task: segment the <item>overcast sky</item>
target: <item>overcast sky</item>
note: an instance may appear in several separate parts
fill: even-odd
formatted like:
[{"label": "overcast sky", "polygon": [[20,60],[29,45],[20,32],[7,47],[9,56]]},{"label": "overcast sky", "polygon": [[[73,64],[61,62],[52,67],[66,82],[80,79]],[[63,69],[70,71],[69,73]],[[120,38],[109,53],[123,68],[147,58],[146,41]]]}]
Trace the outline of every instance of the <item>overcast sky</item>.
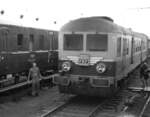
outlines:
[{"label": "overcast sky", "polygon": [[[4,15],[0,15],[0,20],[8,20],[14,22],[15,22],[24,26],[37,27],[59,30],[62,25],[70,20],[75,19],[80,17],[95,16],[109,16],[114,19],[114,22],[127,28],[131,28],[136,31],[145,33],[149,35],[150,37],[150,0],[0,0],[0,11],[3,10],[5,11]],[[23,20],[18,17],[22,14],[24,15]],[[39,18],[38,22],[37,20],[36,22],[35,18]],[[54,23],[56,20],[56,24]]]}]

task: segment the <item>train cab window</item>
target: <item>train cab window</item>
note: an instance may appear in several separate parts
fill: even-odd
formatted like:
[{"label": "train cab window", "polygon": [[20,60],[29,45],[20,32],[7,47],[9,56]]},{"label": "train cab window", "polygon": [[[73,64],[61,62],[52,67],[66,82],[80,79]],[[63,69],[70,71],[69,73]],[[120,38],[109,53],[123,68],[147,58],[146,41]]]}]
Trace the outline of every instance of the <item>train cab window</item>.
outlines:
[{"label": "train cab window", "polygon": [[86,43],[87,50],[92,51],[107,51],[108,47],[108,36],[105,34],[88,34],[87,37],[87,45]]},{"label": "train cab window", "polygon": [[34,37],[34,35],[32,34],[30,34],[29,46],[29,50],[32,51],[33,49]]},{"label": "train cab window", "polygon": [[64,37],[64,50],[83,50],[83,35],[81,34],[65,34]]},{"label": "train cab window", "polygon": [[17,45],[19,46],[23,46],[23,34],[18,34],[17,37]]},{"label": "train cab window", "polygon": [[120,36],[117,40],[117,57],[120,57],[121,55],[121,38]]}]

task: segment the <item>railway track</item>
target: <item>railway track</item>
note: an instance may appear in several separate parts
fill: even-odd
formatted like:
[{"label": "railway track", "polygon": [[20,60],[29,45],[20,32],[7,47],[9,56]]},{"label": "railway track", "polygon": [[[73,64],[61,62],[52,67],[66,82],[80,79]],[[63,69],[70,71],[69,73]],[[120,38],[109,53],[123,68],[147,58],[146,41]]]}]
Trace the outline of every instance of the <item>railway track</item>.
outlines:
[{"label": "railway track", "polygon": [[122,90],[122,91],[113,96],[110,100],[109,98],[105,99],[104,98],[102,99],[99,98],[95,99],[88,98],[78,99],[81,97],[75,97],[72,101],[72,99],[67,102],[60,105],[54,108],[48,112],[42,115],[41,117],[100,117],[116,117],[117,114],[122,112],[123,110],[124,112],[125,104],[125,103],[127,99],[136,97],[135,93],[127,91],[128,90]]},{"label": "railway track", "polygon": [[22,97],[26,96],[29,94],[30,88],[28,86],[24,86],[19,88],[18,88],[11,90],[10,90],[6,92],[0,93],[0,105],[2,103],[9,102],[13,101],[14,102],[20,101]]},{"label": "railway track", "polygon": [[146,109],[150,101],[150,95],[148,95],[148,97],[141,111],[139,115],[139,117],[143,117]]},{"label": "railway track", "polygon": [[[150,95],[146,98],[145,99],[141,93],[134,92],[127,90],[127,86],[126,88],[120,90],[117,94],[110,98],[104,99],[99,99],[99,101],[97,102],[93,102],[93,100],[89,99],[86,103],[85,101],[84,103],[85,99],[78,101],[80,100],[73,102],[75,101],[69,100],[68,102],[58,106],[46,113],[39,117],[114,117],[118,116],[119,117],[121,114],[121,116],[125,114],[126,115],[130,114],[138,117],[143,117],[144,114],[148,104],[149,104],[150,99]],[[136,69],[133,76],[133,73],[130,77],[134,78],[137,82],[138,75],[138,71]],[[132,83],[137,83],[133,81],[131,83],[130,81],[132,87]],[[136,113],[132,113],[133,110]]]}]

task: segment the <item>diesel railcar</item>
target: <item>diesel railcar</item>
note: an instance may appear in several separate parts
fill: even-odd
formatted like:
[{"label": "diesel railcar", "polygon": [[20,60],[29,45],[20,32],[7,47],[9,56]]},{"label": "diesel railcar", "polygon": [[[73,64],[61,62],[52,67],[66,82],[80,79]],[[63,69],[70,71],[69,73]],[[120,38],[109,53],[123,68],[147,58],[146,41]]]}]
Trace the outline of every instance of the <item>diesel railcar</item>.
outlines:
[{"label": "diesel railcar", "polygon": [[20,26],[3,23],[4,24],[0,24],[0,91],[4,91],[2,90],[6,88],[8,89],[9,86],[13,86],[19,83],[27,81],[27,77],[29,68],[31,67],[31,62],[36,62],[40,69],[42,75],[45,76],[51,74],[50,72],[55,72],[57,71],[58,55],[58,50],[57,52],[58,44],[58,31],[40,29],[27,27]]},{"label": "diesel railcar", "polygon": [[113,19],[106,17],[88,17],[84,18],[73,20],[66,24],[62,27],[59,33],[59,69],[60,75],[53,78],[53,82],[58,85],[60,92],[80,95],[97,96],[106,97],[111,95],[119,88],[121,84],[129,73],[137,67],[142,62],[146,60],[147,56],[147,41],[148,37],[144,34],[135,32],[130,29],[127,29],[118,25],[114,23]]}]

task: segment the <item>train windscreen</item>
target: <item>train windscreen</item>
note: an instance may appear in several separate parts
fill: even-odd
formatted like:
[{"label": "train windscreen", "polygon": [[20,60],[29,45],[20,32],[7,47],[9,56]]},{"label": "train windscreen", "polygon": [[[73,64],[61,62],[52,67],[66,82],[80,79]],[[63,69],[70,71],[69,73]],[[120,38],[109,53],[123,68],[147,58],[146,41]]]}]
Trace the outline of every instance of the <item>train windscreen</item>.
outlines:
[{"label": "train windscreen", "polygon": [[108,36],[105,34],[88,34],[87,37],[87,45],[86,43],[87,47],[86,45],[88,51],[107,51],[108,47]]},{"label": "train windscreen", "polygon": [[64,50],[83,50],[83,35],[79,34],[64,34]]}]

